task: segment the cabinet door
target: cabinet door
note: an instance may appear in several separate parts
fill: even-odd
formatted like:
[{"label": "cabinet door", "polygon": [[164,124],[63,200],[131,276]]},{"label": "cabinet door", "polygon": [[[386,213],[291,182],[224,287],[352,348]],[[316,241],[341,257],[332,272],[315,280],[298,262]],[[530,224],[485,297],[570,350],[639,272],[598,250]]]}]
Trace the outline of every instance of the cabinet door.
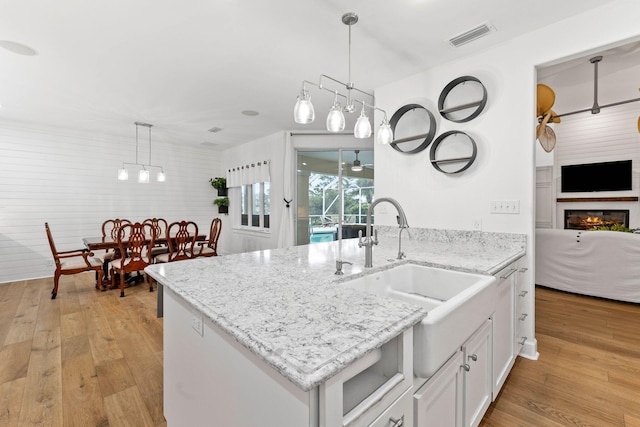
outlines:
[{"label": "cabinet door", "polygon": [[462,427],[463,383],[462,373],[463,357],[462,351],[457,351],[414,395],[414,414],[416,427]]},{"label": "cabinet door", "polygon": [[491,402],[492,390],[492,385],[491,324],[491,320],[487,320],[462,347],[465,365],[464,368],[464,427],[477,427],[482,419]]},{"label": "cabinet door", "polygon": [[495,400],[515,361],[515,354],[514,350],[515,346],[515,286],[514,282],[517,269],[514,265],[510,265],[497,275],[498,280],[497,284],[498,300],[496,306],[496,311],[492,317],[493,333],[493,399]]}]

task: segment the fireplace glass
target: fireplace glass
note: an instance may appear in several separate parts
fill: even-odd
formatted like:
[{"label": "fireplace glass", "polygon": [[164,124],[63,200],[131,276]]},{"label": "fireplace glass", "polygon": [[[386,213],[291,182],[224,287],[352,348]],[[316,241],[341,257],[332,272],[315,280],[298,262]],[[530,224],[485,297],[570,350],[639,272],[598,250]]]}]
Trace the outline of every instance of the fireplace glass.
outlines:
[{"label": "fireplace glass", "polygon": [[629,210],[565,210],[565,222],[564,220],[565,229],[573,229],[586,230],[598,226],[611,226],[613,225],[629,227]]}]

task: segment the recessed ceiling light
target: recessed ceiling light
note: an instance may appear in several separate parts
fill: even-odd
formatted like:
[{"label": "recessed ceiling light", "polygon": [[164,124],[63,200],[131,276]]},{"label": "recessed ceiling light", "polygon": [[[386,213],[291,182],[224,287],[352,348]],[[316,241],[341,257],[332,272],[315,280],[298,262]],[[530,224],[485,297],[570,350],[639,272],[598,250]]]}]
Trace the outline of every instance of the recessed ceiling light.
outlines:
[{"label": "recessed ceiling light", "polygon": [[218,127],[214,127],[208,130],[208,131],[213,133],[217,133],[223,130],[223,129]]},{"label": "recessed ceiling light", "polygon": [[16,54],[27,56],[35,56],[38,54],[36,50],[26,45],[19,43],[7,40],[0,40],[0,47],[5,49]]},{"label": "recessed ceiling light", "polygon": [[246,116],[255,116],[259,115],[259,112],[252,110],[246,110],[242,111],[242,114]]}]

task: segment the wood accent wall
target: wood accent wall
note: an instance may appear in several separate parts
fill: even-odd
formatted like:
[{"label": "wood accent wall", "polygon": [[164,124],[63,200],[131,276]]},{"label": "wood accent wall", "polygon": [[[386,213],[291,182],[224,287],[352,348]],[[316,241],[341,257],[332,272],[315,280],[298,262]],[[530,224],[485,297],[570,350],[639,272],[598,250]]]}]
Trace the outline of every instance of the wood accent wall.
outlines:
[{"label": "wood accent wall", "polygon": [[[153,169],[149,184],[137,184],[137,169],[129,167],[129,181],[117,181],[117,171],[123,161],[135,163],[135,127],[132,119],[130,124],[124,124],[123,136],[90,133],[68,129],[58,129],[3,123],[0,130],[0,283],[53,275],[52,259],[44,231],[44,221],[49,222],[58,250],[82,248],[82,237],[100,235],[100,227],[103,220],[114,217],[142,220],[148,217],[164,217],[169,221],[185,219],[194,220],[206,233],[212,218],[218,214],[212,201],[216,196],[207,180],[222,173],[218,154],[214,149],[179,143],[179,138],[163,133],[161,126],[154,127],[152,133],[152,164],[162,165],[167,176],[166,183],[157,183]],[[139,139],[139,163],[148,163],[148,136],[144,132]]]}]

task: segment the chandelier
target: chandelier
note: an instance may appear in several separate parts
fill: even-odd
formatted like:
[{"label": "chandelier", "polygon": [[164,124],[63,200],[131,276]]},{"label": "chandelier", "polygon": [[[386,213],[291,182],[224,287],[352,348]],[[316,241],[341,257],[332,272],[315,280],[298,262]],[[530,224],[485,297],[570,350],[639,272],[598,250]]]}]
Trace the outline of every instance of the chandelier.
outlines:
[{"label": "chandelier", "polygon": [[[122,168],[118,170],[118,180],[125,181],[123,180],[128,180],[128,171],[125,167],[125,165],[138,166],[142,167],[138,175],[138,183],[149,183],[150,171],[146,168],[159,168],[160,170],[157,174],[157,182],[164,182],[166,178],[162,166],[154,165],[151,164],[151,127],[154,125],[140,122],[135,122],[136,130],[136,159],[135,163],[131,163],[123,162]],[[139,126],[147,127],[149,135],[148,140],[149,144],[148,157],[148,164],[138,163],[138,132]]]},{"label": "chandelier", "polygon": [[[351,27],[358,22],[358,16],[351,12],[343,15],[342,20],[343,24],[347,25],[349,30],[348,71],[348,82],[346,83],[321,73],[318,84],[303,79],[301,90],[294,108],[294,119],[297,124],[311,124],[315,118],[315,113],[307,86],[310,85],[325,90],[334,94],[334,101],[326,119],[326,127],[329,132],[340,132],[344,130],[345,126],[344,112],[353,113],[356,109],[356,104],[361,104],[361,111],[354,128],[354,137],[359,138],[370,138],[372,131],[371,124],[365,108],[381,111],[385,115],[376,133],[376,142],[383,144],[387,144],[393,141],[393,133],[385,111],[375,106],[375,99],[374,95],[357,88],[351,80]],[[346,90],[346,94],[325,86],[326,79],[341,86]],[[368,101],[351,97],[353,91],[365,96]],[[338,97],[346,99],[346,105],[342,108]]]}]

